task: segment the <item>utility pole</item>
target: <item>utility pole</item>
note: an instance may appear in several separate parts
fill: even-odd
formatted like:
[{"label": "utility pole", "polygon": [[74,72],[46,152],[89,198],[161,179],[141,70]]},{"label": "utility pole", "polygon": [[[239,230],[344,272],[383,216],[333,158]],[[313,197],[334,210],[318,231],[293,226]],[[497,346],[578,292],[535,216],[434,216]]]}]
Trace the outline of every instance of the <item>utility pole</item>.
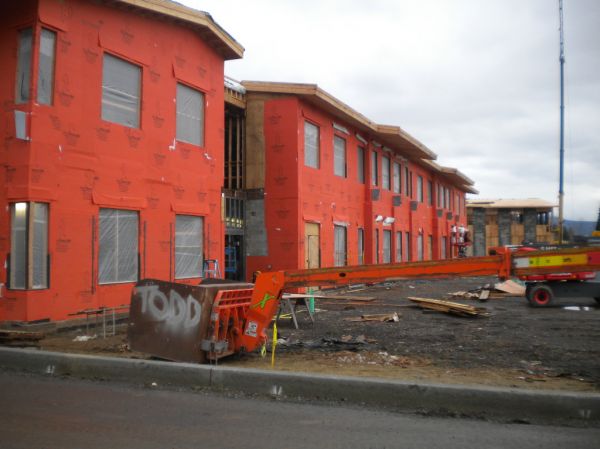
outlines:
[{"label": "utility pole", "polygon": [[563,1],[559,0],[559,22],[560,44],[560,128],[560,147],[559,151],[560,157],[559,193],[559,244],[563,244],[563,232],[564,218],[563,214],[564,202],[564,65],[565,61],[564,50],[563,21]]}]

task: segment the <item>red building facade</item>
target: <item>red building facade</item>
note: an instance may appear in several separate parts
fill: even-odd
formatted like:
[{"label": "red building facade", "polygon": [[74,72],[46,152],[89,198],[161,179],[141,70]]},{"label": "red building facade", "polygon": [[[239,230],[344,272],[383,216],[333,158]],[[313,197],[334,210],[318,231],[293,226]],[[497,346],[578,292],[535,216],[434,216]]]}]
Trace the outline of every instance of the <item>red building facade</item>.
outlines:
[{"label": "red building facade", "polygon": [[54,0],[22,1],[2,4],[0,59],[5,74],[0,86],[0,96],[3,106],[0,127],[3,143],[0,153],[0,259],[5,263],[1,273],[0,321],[61,320],[80,310],[127,305],[134,281],[148,277],[196,283],[201,278],[203,259],[222,259],[224,233],[221,212],[221,191],[223,180],[224,60],[240,58],[244,49],[205,14],[169,2]]},{"label": "red building facade", "polygon": [[451,245],[451,229],[453,225],[466,225],[465,192],[475,192],[472,181],[457,170],[439,166],[434,161],[436,155],[398,127],[377,125],[314,85],[277,83],[243,82],[247,100],[246,127],[247,142],[246,189],[258,192],[248,204],[247,225],[256,239],[247,246],[247,274],[257,271],[427,260],[454,257],[456,251]]}]

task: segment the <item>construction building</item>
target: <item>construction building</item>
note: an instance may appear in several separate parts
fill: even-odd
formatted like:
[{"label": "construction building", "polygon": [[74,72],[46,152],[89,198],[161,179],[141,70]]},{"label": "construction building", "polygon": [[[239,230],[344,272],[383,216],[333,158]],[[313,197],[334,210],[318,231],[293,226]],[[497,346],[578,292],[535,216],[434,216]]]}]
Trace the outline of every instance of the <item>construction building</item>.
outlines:
[{"label": "construction building", "polygon": [[221,216],[224,132],[224,61],[243,57],[243,48],[206,14],[168,1],[25,0],[1,3],[0,59],[5,75],[0,85],[0,96],[3,106],[0,128],[3,137],[0,200],[0,260],[6,261],[0,280],[5,285],[0,300],[0,321],[61,320],[80,310],[128,305],[133,284],[142,277],[198,283],[202,274],[202,259],[223,259],[224,228]]},{"label": "construction building", "polygon": [[442,259],[457,255],[450,238],[452,225],[466,225],[465,192],[475,193],[472,181],[458,170],[440,166],[434,162],[435,153],[397,126],[378,125],[315,85],[244,81],[237,91],[243,94],[237,108],[246,107],[245,140],[245,161],[233,172],[238,173],[243,165],[245,200],[245,228],[251,239],[245,239],[246,276],[257,271]]},{"label": "construction building", "polygon": [[471,199],[467,200],[467,211],[468,225],[472,241],[471,255],[478,256],[487,256],[489,247],[511,245],[520,245],[524,243],[555,243],[555,234],[552,230],[552,224],[553,208],[557,206],[542,199]]},{"label": "construction building", "polygon": [[0,57],[6,75],[0,86],[3,113],[0,129],[5,142],[0,151],[0,256],[5,268],[0,271],[0,321],[30,322],[68,319],[86,311],[127,308],[134,282],[147,277],[196,285],[208,272],[234,279],[251,279],[254,271],[440,259],[457,255],[450,238],[452,226],[466,224],[465,192],[476,193],[472,181],[458,170],[436,164],[436,154],[398,127],[376,124],[315,85],[253,82],[237,83],[224,77],[224,61],[242,57],[244,49],[207,14],[164,0],[105,0],[28,0],[2,5]]}]

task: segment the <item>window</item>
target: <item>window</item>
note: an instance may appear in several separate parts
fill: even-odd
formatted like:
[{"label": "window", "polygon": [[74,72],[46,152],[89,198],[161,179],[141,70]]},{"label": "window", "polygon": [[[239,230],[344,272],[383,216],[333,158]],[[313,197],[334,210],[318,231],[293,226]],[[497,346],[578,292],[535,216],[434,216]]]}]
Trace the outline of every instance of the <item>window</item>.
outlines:
[{"label": "window", "polygon": [[347,265],[346,238],[346,233],[347,231],[345,226],[334,225],[334,266],[343,266]]},{"label": "window", "polygon": [[33,33],[32,28],[27,28],[20,31],[18,37],[17,64],[15,102],[16,104],[24,103],[30,100],[31,76],[32,53],[33,37]]},{"label": "window", "polygon": [[180,215],[176,215],[175,234],[175,279],[198,277],[202,276],[203,234],[203,217]]},{"label": "window", "polygon": [[406,249],[406,261],[410,261],[411,259],[411,244],[410,233],[408,232],[405,233],[406,243],[405,245]]},{"label": "window", "polygon": [[431,235],[428,236],[427,255],[428,255],[427,259],[429,260],[433,260],[433,236]]},{"label": "window", "polygon": [[176,103],[176,138],[177,140],[200,146],[204,146],[204,94],[199,91],[177,82]]},{"label": "window", "polygon": [[375,231],[375,252],[374,263],[379,263],[379,231],[377,228]]},{"label": "window", "polygon": [[443,208],[443,200],[442,187],[439,183],[438,185],[437,194],[438,192],[437,199],[437,207],[439,208]]},{"label": "window", "polygon": [[423,180],[422,176],[418,175],[417,178],[417,200],[422,203],[424,201],[423,188]]},{"label": "window", "polygon": [[14,289],[42,289],[48,287],[48,203],[35,203],[19,202],[10,205],[11,218],[11,242],[9,288]]},{"label": "window", "polygon": [[358,264],[363,266],[364,262],[364,229],[360,228],[358,230]]},{"label": "window", "polygon": [[305,120],[304,133],[304,156],[305,166],[315,168],[319,168],[319,128],[311,123],[306,121]]},{"label": "window", "polygon": [[429,180],[427,181],[428,189],[428,205],[431,206],[433,205],[433,199],[434,195],[433,188],[434,190],[433,184],[431,180]]},{"label": "window", "polygon": [[413,198],[413,171],[409,172],[409,194],[410,198]]},{"label": "window", "polygon": [[347,176],[346,171],[346,141],[342,138],[334,135],[334,173],[336,176],[345,177]]},{"label": "window", "polygon": [[390,161],[388,157],[382,157],[382,188],[389,190],[390,188]]},{"label": "window", "polygon": [[365,164],[364,162],[365,152],[364,148],[360,147],[357,147],[357,163],[358,179],[359,183],[364,184],[365,182]]},{"label": "window", "polygon": [[100,284],[105,284],[136,281],[138,277],[138,213],[134,211],[111,209],[100,209],[99,218],[99,249],[98,278]]},{"label": "window", "polygon": [[447,238],[446,236],[442,236],[441,239],[441,248],[440,255],[441,259],[446,259],[447,255]]},{"label": "window", "polygon": [[141,68],[122,59],[113,56],[109,54],[104,54],[103,67],[102,90],[102,119],[111,122],[134,128],[139,128],[140,118]]},{"label": "window", "polygon": [[451,205],[450,204],[450,192],[448,188],[445,188],[445,207],[448,209],[450,209]]},{"label": "window", "polygon": [[405,166],[405,193],[407,196],[411,196],[410,187],[409,171],[408,166]]},{"label": "window", "polygon": [[37,88],[37,103],[51,105],[53,101],[54,66],[55,62],[56,33],[46,29],[42,29],[40,39]]},{"label": "window", "polygon": [[378,175],[377,156],[377,152],[373,151],[371,153],[371,185],[376,186],[378,185]]},{"label": "window", "polygon": [[395,254],[396,252],[395,261],[398,262],[402,262],[402,232],[398,231],[396,232],[395,245]]},{"label": "window", "polygon": [[401,191],[401,185],[400,187],[401,179],[401,174],[400,176],[401,168],[399,163],[395,162],[394,161],[393,166],[393,192],[396,193],[400,193]]},{"label": "window", "polygon": [[423,245],[424,243],[422,234],[418,234],[417,237],[417,261],[423,261],[424,249]]},{"label": "window", "polygon": [[383,263],[391,263],[391,237],[392,233],[391,230],[383,230]]}]

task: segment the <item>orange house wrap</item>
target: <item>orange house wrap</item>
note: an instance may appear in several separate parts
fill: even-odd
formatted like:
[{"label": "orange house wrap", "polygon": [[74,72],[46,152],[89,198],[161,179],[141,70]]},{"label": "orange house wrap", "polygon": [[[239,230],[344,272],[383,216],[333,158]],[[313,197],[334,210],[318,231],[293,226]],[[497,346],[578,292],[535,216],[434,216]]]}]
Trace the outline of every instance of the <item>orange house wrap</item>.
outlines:
[{"label": "orange house wrap", "polygon": [[0,86],[2,107],[0,126],[3,143],[0,153],[0,259],[3,263],[1,274],[0,321],[61,320],[80,310],[127,305],[134,281],[147,277],[198,283],[204,258],[223,260],[223,223],[221,217],[221,189],[223,182],[224,61],[241,57],[244,49],[207,15],[168,1],[145,1],[25,0],[1,3],[0,58],[4,76]]}]

